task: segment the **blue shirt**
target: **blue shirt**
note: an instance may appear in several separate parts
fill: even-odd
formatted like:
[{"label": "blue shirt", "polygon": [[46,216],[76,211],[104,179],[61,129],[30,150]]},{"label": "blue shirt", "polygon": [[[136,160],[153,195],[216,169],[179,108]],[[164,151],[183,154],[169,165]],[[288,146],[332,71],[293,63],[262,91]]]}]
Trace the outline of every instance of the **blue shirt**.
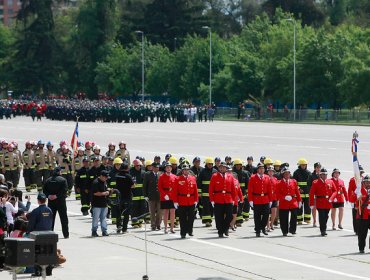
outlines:
[{"label": "blue shirt", "polygon": [[39,207],[35,209],[28,215],[28,219],[29,223],[28,224],[27,233],[34,231],[52,231],[53,214],[51,209],[45,205],[39,205]]}]

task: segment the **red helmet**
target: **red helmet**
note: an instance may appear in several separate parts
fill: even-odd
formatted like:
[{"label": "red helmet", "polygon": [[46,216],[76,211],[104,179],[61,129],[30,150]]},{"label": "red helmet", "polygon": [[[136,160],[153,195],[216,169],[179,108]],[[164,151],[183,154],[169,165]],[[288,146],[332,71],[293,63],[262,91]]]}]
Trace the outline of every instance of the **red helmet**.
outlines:
[{"label": "red helmet", "polygon": [[93,143],[91,141],[87,141],[86,143],[85,141],[85,148],[91,147],[89,148],[93,147]]},{"label": "red helmet", "polygon": [[63,145],[62,148],[62,150],[69,150],[69,149],[68,145]]},{"label": "red helmet", "polygon": [[2,139],[2,145],[5,145],[3,144],[7,145],[8,143],[8,141],[4,139],[3,141]]},{"label": "red helmet", "polygon": [[62,140],[61,142],[60,140],[60,147],[62,147],[66,145],[67,145],[67,144],[66,140]]},{"label": "red helmet", "polygon": [[18,147],[18,143],[17,142],[13,140],[11,143],[14,147],[14,148]]},{"label": "red helmet", "polygon": [[7,148],[9,150],[7,151],[11,151],[15,148],[13,144],[9,144]]},{"label": "red helmet", "polygon": [[33,141],[28,140],[27,142],[26,140],[25,146],[32,145],[31,142]]},{"label": "red helmet", "polygon": [[137,165],[141,166],[142,164],[142,162],[138,159],[136,159],[133,161],[133,165],[136,166]]}]

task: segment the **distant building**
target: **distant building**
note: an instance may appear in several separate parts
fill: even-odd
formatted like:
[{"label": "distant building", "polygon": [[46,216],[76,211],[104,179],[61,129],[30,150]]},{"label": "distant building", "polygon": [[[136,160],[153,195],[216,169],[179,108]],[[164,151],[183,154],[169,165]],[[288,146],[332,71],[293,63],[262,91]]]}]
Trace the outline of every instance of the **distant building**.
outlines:
[{"label": "distant building", "polygon": [[0,0],[0,20],[3,24],[7,26],[11,25],[14,21],[21,4],[19,0]]}]

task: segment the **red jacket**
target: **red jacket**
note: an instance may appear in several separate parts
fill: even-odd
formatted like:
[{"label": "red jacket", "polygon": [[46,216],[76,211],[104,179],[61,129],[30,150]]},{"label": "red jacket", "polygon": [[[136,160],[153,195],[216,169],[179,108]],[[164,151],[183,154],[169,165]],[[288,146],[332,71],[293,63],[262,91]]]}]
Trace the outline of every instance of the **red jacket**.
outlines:
[{"label": "red jacket", "polygon": [[248,200],[251,201],[255,204],[268,204],[272,199],[271,185],[270,181],[269,176],[268,176],[264,174],[261,179],[258,174],[255,174],[251,176],[248,186]]},{"label": "red jacket", "polygon": [[277,186],[276,188],[278,181],[276,177],[269,177],[271,186],[271,195],[272,201],[278,200],[276,192],[277,192]]},{"label": "red jacket", "polygon": [[[279,209],[293,209],[298,208],[298,204],[302,201],[299,188],[298,189],[297,181],[294,179],[289,179],[287,182],[283,179],[278,182],[276,186],[277,192],[277,197],[279,201]],[[284,198],[289,195],[289,196],[293,196],[291,201],[288,201]]]},{"label": "red jacket", "polygon": [[212,174],[209,187],[209,196],[210,202],[213,202],[219,204],[225,204],[234,203],[235,193],[236,195],[236,189],[234,183],[234,177],[230,174],[224,174],[224,176],[219,172]]},{"label": "red jacket", "polygon": [[161,174],[158,180],[158,189],[160,193],[160,201],[166,201],[164,197],[167,195],[169,196],[169,200],[174,200],[175,193],[176,183],[177,176],[171,173],[172,174],[168,175],[166,173],[162,173],[164,174]]},{"label": "red jacket", "polygon": [[355,203],[357,199],[357,195],[355,194],[356,188],[356,184],[355,179],[356,178],[352,177],[349,182],[348,190],[348,194],[349,202],[351,203]]},{"label": "red jacket", "polygon": [[[359,201],[360,200],[356,200],[355,208],[357,209],[357,214],[356,218],[358,219],[362,219],[366,220],[369,218],[370,214],[369,202],[370,203],[368,196],[368,193],[366,189],[362,186],[361,189],[362,199],[361,216],[360,214],[358,208],[359,210]],[[357,195],[356,198],[357,199]]]},{"label": "red jacket", "polygon": [[[344,181],[340,179],[337,180],[333,178],[331,180],[335,186],[336,188],[336,193],[335,195],[334,193],[330,199],[331,200],[335,203],[344,203],[346,200],[348,203],[348,196],[344,183]],[[333,201],[336,199],[338,201]]]},{"label": "red jacket", "polygon": [[189,206],[193,205],[198,202],[198,190],[197,186],[196,179],[195,177],[190,175],[186,177],[183,175],[177,177],[175,187],[176,185],[175,190],[174,202],[176,202],[181,206]]},{"label": "red jacket", "polygon": [[336,189],[334,183],[329,179],[325,180],[325,182],[320,179],[316,179],[318,180],[313,181],[310,192],[310,206],[314,206],[315,204],[315,197],[316,199],[316,208],[319,209],[331,209],[332,207],[332,203],[328,201],[335,192],[336,194]]},{"label": "red jacket", "polygon": [[234,205],[237,206],[238,206],[238,202],[242,202],[244,199],[240,185],[239,181],[237,180],[239,179],[234,178],[234,183],[236,190],[234,200]]}]

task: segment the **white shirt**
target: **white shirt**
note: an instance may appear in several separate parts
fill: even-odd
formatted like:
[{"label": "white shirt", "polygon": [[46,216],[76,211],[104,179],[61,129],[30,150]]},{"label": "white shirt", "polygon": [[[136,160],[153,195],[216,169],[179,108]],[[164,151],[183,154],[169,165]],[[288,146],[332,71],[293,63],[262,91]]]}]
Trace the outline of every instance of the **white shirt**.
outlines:
[{"label": "white shirt", "polygon": [[18,205],[17,205],[14,207],[11,203],[7,201],[5,204],[6,211],[7,223],[8,224],[14,224],[14,219],[13,214],[16,214],[18,211]]}]

